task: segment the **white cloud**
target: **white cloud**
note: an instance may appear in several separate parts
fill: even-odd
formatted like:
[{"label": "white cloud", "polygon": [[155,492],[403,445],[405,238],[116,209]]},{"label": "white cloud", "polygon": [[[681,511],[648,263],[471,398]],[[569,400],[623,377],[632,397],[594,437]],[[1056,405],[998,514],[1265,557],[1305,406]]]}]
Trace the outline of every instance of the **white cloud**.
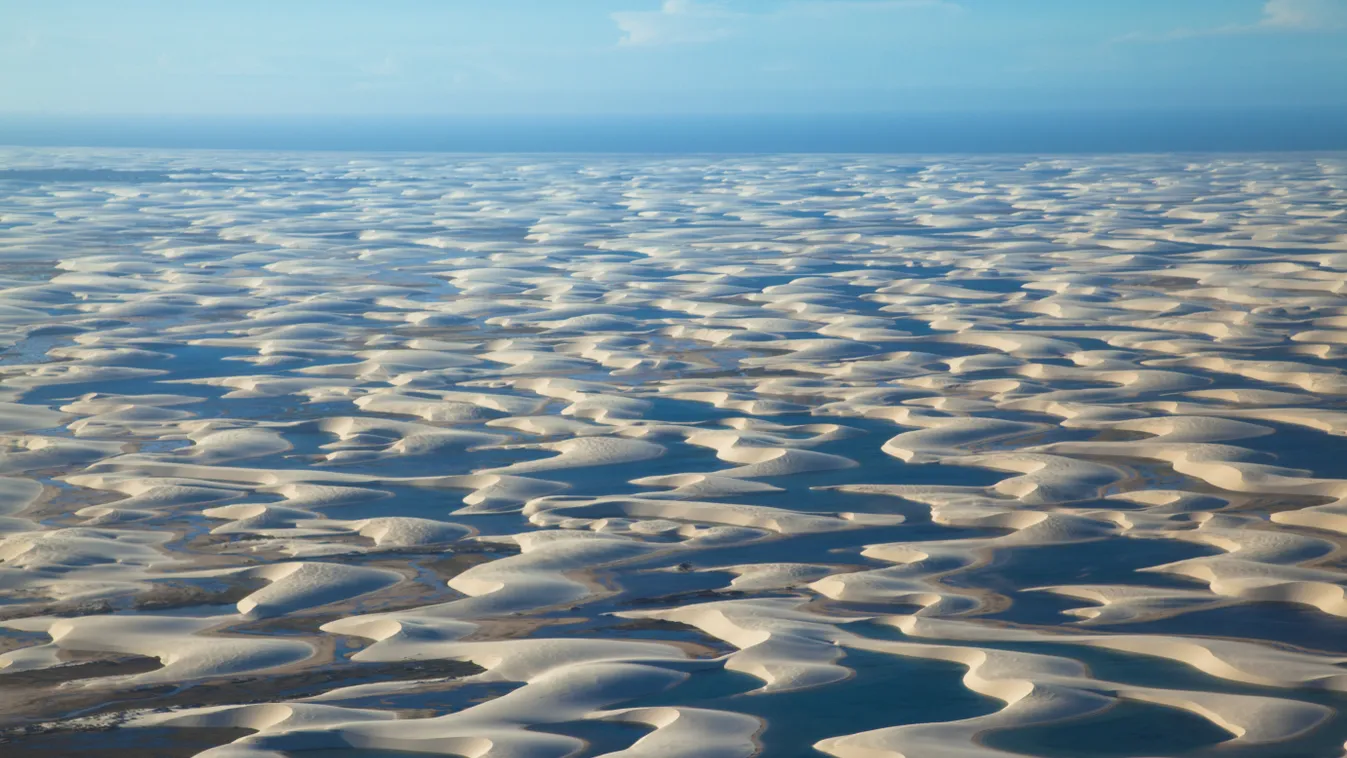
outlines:
[{"label": "white cloud", "polygon": [[610,14],[622,34],[618,44],[625,46],[646,46],[707,43],[731,37],[755,22],[805,17],[832,18],[848,14],[865,13],[869,14],[920,9],[939,9],[949,11],[963,11],[962,7],[948,0],[801,0],[785,3],[772,12],[755,14],[732,10],[725,5],[684,0],[665,0],[660,9],[653,11],[627,11]]},{"label": "white cloud", "polygon": [[1347,0],[1268,0],[1263,7],[1263,18],[1257,26],[1270,29],[1303,30],[1308,31],[1347,28]]},{"label": "white cloud", "polygon": [[666,0],[658,11],[636,11],[618,12],[611,15],[622,34],[619,44],[626,46],[646,46],[676,44],[703,43],[731,36],[733,22],[746,14],[729,11],[718,5],[698,3],[691,0]]},{"label": "white cloud", "polygon": [[380,61],[362,64],[358,68],[361,73],[368,76],[379,77],[389,77],[396,76],[402,73],[402,66],[390,53]]},{"label": "white cloud", "polygon": [[1178,29],[1160,35],[1148,34],[1127,34],[1117,40],[1123,42],[1162,42],[1203,37],[1282,32],[1313,32],[1336,31],[1347,29],[1347,0],[1266,0],[1262,9],[1262,17],[1254,22],[1195,29]]},{"label": "white cloud", "polygon": [[901,10],[928,9],[938,9],[962,13],[963,7],[947,0],[800,0],[786,4],[782,9],[781,14],[834,16],[849,13],[868,12],[872,13]]}]

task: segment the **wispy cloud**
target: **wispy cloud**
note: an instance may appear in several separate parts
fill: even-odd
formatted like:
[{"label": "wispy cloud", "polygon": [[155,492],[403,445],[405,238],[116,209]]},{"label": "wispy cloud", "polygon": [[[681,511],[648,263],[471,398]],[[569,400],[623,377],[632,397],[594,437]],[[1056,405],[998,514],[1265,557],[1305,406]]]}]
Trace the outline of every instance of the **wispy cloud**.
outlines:
[{"label": "wispy cloud", "polygon": [[390,54],[386,54],[381,60],[372,62],[366,62],[359,65],[358,69],[360,73],[366,76],[377,77],[391,77],[399,75],[402,71],[402,67],[399,61]]},{"label": "wispy cloud", "polygon": [[1327,32],[1347,30],[1347,0],[1267,0],[1263,5],[1261,18],[1247,23],[1239,23],[1200,28],[1178,29],[1159,34],[1133,33],[1117,38],[1117,42],[1161,42],[1206,37],[1269,33],[1294,33]]},{"label": "wispy cloud", "polygon": [[704,43],[730,36],[734,22],[747,14],[735,12],[718,5],[699,3],[692,0],[666,0],[658,11],[618,11],[610,15],[623,35],[618,44],[626,46],[646,46],[676,44]]},{"label": "wispy cloud", "polygon": [[1267,0],[1263,10],[1263,17],[1258,26],[1265,29],[1277,29],[1311,31],[1347,29],[1347,0]]},{"label": "wispy cloud", "polygon": [[962,12],[964,7],[948,0],[800,0],[783,5],[780,13],[784,15],[819,15],[834,16],[865,12],[878,13],[903,10],[926,9],[938,9],[954,12]]},{"label": "wispy cloud", "polygon": [[950,0],[801,0],[785,3],[768,13],[751,13],[734,10],[723,4],[691,0],[665,0],[660,9],[651,11],[624,11],[610,14],[621,33],[620,46],[648,46],[709,43],[733,36],[757,22],[807,17],[830,18],[861,13],[872,14],[919,9],[939,9],[958,12],[964,9]]}]

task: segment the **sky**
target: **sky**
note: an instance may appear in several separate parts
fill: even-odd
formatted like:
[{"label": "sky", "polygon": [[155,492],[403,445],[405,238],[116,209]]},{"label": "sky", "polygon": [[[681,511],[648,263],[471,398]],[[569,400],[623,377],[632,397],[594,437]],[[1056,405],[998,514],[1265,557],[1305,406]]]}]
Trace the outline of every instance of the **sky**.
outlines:
[{"label": "sky", "polygon": [[1347,107],[1347,0],[624,0],[219,0],[4,0],[0,33],[0,116],[322,115],[516,116],[708,114],[847,114],[996,111],[1042,113],[1071,109],[1262,108]]}]

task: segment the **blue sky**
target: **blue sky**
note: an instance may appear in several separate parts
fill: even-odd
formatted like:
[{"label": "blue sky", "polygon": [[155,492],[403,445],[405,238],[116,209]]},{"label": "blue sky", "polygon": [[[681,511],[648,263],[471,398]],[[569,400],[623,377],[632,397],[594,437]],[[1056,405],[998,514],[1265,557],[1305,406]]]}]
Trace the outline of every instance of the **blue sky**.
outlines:
[{"label": "blue sky", "polygon": [[824,113],[1260,106],[1347,106],[1347,0],[666,0],[386,0],[360,3],[335,0],[122,0],[7,0],[0,26],[0,112],[32,114],[503,114]]}]

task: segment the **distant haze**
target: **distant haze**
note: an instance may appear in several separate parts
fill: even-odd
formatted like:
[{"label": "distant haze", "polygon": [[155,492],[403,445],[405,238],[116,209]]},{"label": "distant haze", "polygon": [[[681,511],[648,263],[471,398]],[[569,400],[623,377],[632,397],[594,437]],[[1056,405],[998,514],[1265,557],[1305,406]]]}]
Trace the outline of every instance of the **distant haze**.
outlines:
[{"label": "distant haze", "polygon": [[366,116],[12,117],[0,120],[0,144],[40,146],[153,147],[285,150],[591,153],[762,153],[785,152],[880,153],[990,153],[1215,152],[1347,150],[1347,108],[1207,109],[1133,111],[975,112],[900,114],[758,115],[524,116]]}]

